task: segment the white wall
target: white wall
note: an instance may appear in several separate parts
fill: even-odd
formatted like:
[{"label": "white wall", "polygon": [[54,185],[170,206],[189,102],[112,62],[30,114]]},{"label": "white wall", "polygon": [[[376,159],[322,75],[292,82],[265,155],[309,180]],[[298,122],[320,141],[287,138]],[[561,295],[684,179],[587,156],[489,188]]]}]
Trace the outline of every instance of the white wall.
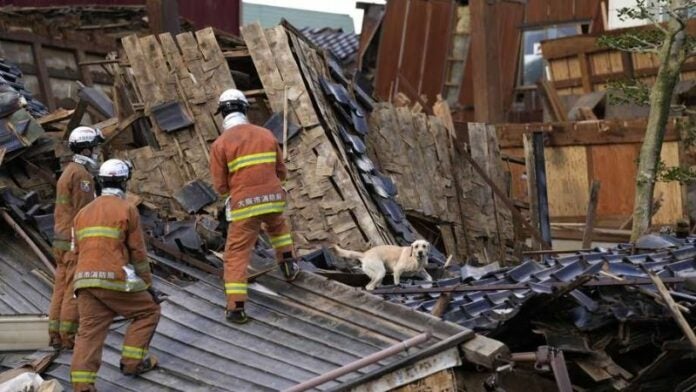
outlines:
[{"label": "white wall", "polygon": [[649,23],[644,20],[627,20],[621,21],[618,17],[618,10],[625,7],[632,7],[636,5],[636,0],[608,0],[608,28],[613,29],[629,27],[635,26],[642,25]]}]

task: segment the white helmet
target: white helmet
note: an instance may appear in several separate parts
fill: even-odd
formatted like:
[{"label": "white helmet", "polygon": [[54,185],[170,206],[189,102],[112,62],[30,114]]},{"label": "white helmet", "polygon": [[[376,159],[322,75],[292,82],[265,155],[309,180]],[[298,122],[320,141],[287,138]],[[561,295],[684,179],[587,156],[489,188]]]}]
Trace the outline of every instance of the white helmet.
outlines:
[{"label": "white helmet", "polygon": [[104,138],[100,130],[85,126],[78,126],[70,134],[68,141],[69,147],[74,153],[79,153],[83,150],[93,148],[104,142]]},{"label": "white helmet", "polygon": [[249,105],[248,101],[243,92],[237,89],[227,89],[220,95],[218,104],[219,104],[216,114],[222,112],[223,116],[233,112],[241,112],[246,114]]},{"label": "white helmet", "polygon": [[98,177],[101,182],[113,183],[124,182],[130,179],[132,170],[132,166],[130,162],[117,159],[109,159],[100,166]]}]

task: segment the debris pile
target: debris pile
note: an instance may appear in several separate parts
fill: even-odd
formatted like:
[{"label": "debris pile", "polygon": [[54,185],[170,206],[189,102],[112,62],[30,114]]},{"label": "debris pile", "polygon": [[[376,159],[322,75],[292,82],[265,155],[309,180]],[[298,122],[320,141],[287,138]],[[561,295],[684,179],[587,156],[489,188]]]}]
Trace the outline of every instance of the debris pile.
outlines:
[{"label": "debris pile", "polygon": [[418,281],[408,281],[399,286],[384,286],[374,291],[386,299],[434,315],[503,341],[514,352],[536,352],[541,345],[562,349],[568,367],[568,374],[554,377],[568,377],[573,384],[585,388],[606,388],[620,390],[631,387],[649,387],[653,390],[666,390],[679,384],[682,389],[693,384],[694,357],[693,352],[696,341],[689,341],[663,297],[658,281],[667,286],[679,312],[692,324],[696,321],[693,312],[696,307],[696,249],[696,238],[681,239],[651,235],[646,246],[653,248],[657,242],[660,249],[635,251],[631,245],[625,245],[610,249],[600,249],[559,257],[544,256],[541,260],[528,259],[518,266],[501,268],[496,262],[482,267],[462,266],[449,266],[446,276],[429,284]]},{"label": "debris pile", "polygon": [[[17,68],[0,61],[0,158],[0,201],[4,218],[47,265],[51,262],[53,191],[61,161],[68,156],[63,142],[71,128],[84,123],[101,128],[106,136],[103,156],[130,159],[135,167],[128,200],[139,207],[159,286],[175,300],[165,305],[162,328],[153,342],[154,350],[171,361],[170,374],[143,381],[139,387],[174,387],[177,381],[189,389],[204,386],[278,389],[303,380],[317,372],[295,358],[317,362],[321,352],[336,356],[333,364],[342,364],[371,353],[431,322],[443,330],[438,340],[468,328],[491,337],[475,336],[477,347],[466,352],[470,362],[503,372],[524,368],[526,362],[537,362],[540,372],[551,366],[558,385],[619,390],[640,385],[660,386],[693,385],[693,350],[673,317],[692,321],[696,292],[686,279],[696,274],[696,238],[667,238],[668,244],[638,252],[629,246],[580,252],[563,258],[541,253],[540,260],[526,258],[513,267],[512,245],[524,243],[509,200],[500,190],[506,186],[495,127],[479,124],[470,125],[467,143],[457,139],[445,101],[439,100],[430,116],[420,106],[397,98],[394,103],[377,103],[358,85],[345,78],[339,62],[288,23],[267,30],[255,23],[242,28],[242,40],[229,40],[224,50],[212,28],[178,34],[140,35],[114,27],[123,50],[103,65],[114,79],[111,96],[92,86],[78,85],[76,109],[48,112],[23,86]],[[234,86],[244,90],[251,103],[249,118],[273,131],[282,147],[288,170],[288,213],[303,269],[338,278],[353,269],[334,259],[326,247],[332,244],[359,250],[382,244],[406,245],[423,236],[434,244],[428,267],[435,282],[408,281],[399,287],[384,286],[373,292],[388,300],[451,322],[445,323],[307,273],[293,286],[273,274],[263,277],[266,291],[250,300],[264,330],[291,342],[290,355],[278,361],[275,349],[261,337],[218,325],[222,301],[219,279],[226,227],[218,198],[210,186],[207,150],[224,129],[216,112],[219,93]],[[243,351],[250,357],[262,353],[252,372],[280,374],[292,366],[291,380],[273,376],[254,380],[234,378],[212,361],[220,355],[235,366],[240,348],[229,342],[241,337],[260,352]],[[374,322],[387,335],[341,347],[323,347],[358,331],[366,336]],[[193,381],[174,369],[195,369],[187,353],[199,355],[209,367]],[[115,353],[123,328],[116,328],[107,341],[107,363],[117,367]],[[257,263],[274,258],[263,236],[257,246]],[[49,375],[65,380],[67,356],[63,355]],[[337,332],[331,329],[337,319],[355,322]],[[665,285],[678,304],[671,307],[660,286]],[[352,273],[340,279],[358,286],[360,275]],[[202,342],[206,347],[191,347],[181,336]],[[313,350],[310,359],[299,354],[306,343]],[[321,334],[322,343],[307,335],[307,327]],[[457,261],[491,263],[481,268]],[[123,8],[120,18],[140,10]],[[206,325],[205,331],[190,329],[190,325]],[[214,339],[227,342],[219,347],[211,343]],[[85,10],[75,19],[84,24]],[[351,303],[354,295],[365,302]],[[289,316],[286,305],[297,311]],[[356,315],[354,305],[366,314]]]}]

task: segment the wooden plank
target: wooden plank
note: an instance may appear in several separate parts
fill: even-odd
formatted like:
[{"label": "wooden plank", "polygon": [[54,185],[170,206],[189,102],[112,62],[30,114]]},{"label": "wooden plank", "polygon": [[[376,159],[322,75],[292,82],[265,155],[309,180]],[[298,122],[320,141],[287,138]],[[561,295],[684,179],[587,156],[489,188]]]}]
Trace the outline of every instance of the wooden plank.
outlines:
[{"label": "wooden plank", "polygon": [[544,249],[552,248],[550,225],[550,214],[548,194],[548,187],[547,164],[545,150],[543,146],[543,134],[537,132],[532,135],[532,144],[534,163],[536,190],[536,195],[538,204],[539,218],[539,227],[542,239],[541,244]]},{"label": "wooden plank", "polygon": [[590,193],[586,216],[585,225],[583,236],[582,248],[587,249],[591,248],[592,244],[592,237],[596,215],[597,205],[600,187],[600,182],[596,180],[593,180],[589,193]]},{"label": "wooden plank", "polygon": [[241,27],[241,33],[249,50],[260,79],[265,89],[270,105],[274,112],[282,112],[283,104],[282,100],[284,88],[284,82],[275,62],[274,57],[261,25],[257,23],[253,23],[245,26]]},{"label": "wooden plank", "polygon": [[135,35],[130,35],[123,38],[121,41],[137,84],[138,90],[146,107],[146,113],[150,107],[158,103],[158,98],[162,96],[159,90],[159,87],[155,80],[154,72],[149,65],[149,61],[145,57],[139,38]]},{"label": "wooden plank", "polygon": [[46,60],[43,53],[43,49],[41,43],[33,42],[32,47],[34,62],[37,68],[37,76],[42,100],[47,106],[50,111],[56,110],[56,104],[53,98],[53,93],[47,69]]},{"label": "wooden plank", "polygon": [[89,66],[82,65],[86,60],[86,56],[84,50],[78,49],[74,51],[80,74],[80,79],[84,84],[88,86],[92,86],[94,82],[91,71]]},{"label": "wooden plank", "polygon": [[150,35],[140,38],[140,46],[144,55],[147,59],[154,76],[155,76],[154,82],[159,86],[157,99],[167,101],[176,101],[179,97],[176,90],[176,82],[172,79],[176,76],[170,72],[160,44],[154,35]]},{"label": "wooden plank", "polygon": [[[524,152],[526,164],[527,182],[527,192],[530,206],[529,213],[531,225],[536,229],[539,230],[539,207],[537,193],[536,174],[532,134],[524,134]],[[532,237],[532,249],[542,249],[542,243],[536,239]]]},{"label": "wooden plank", "polygon": [[464,158],[469,163],[473,169],[488,186],[490,186],[493,191],[512,213],[513,217],[523,224],[529,231],[531,235],[544,244],[544,242],[538,231],[527,222],[517,209],[514,204],[496,184],[486,174],[484,170],[467,152],[462,150],[456,143],[455,146],[460,156]]},{"label": "wooden plank", "polygon": [[602,183],[599,195],[599,201],[597,207],[597,214],[601,217],[612,216],[619,217],[623,220],[626,216],[631,215],[634,198],[636,170],[636,164],[640,146],[636,144],[623,144],[619,145],[588,146],[588,157],[590,169],[589,177],[595,179]]},{"label": "wooden plank", "polygon": [[202,66],[202,55],[199,49],[198,44],[192,32],[185,32],[176,36],[176,40],[180,49],[181,54],[187,69],[190,74],[191,83],[184,86],[186,90],[191,89],[195,96],[195,100],[188,100],[192,104],[203,104],[210,105],[209,109],[215,111],[218,97],[207,93],[204,83],[205,79],[205,73]]},{"label": "wooden plank", "polygon": [[39,124],[43,126],[47,126],[56,122],[62,121],[72,116],[75,110],[70,110],[59,108],[59,109],[48,114],[42,117],[37,120]]},{"label": "wooden plank", "polygon": [[224,90],[236,87],[226,60],[217,42],[213,29],[210,27],[197,31],[195,34],[198,45],[203,58],[202,69],[207,73],[204,85],[209,86],[208,91],[213,98],[218,97]]},{"label": "wooden plank", "polygon": [[[677,182],[657,182],[655,185],[654,195],[664,195],[660,208],[653,218],[653,224],[658,225],[674,225],[677,221],[685,216],[685,212],[682,186]],[[679,143],[673,142],[663,144],[661,155],[661,159],[667,167],[679,166],[680,162]]]},{"label": "wooden plank", "polygon": [[578,61],[580,64],[580,70],[582,82],[582,89],[586,94],[592,92],[592,83],[590,77],[592,72],[590,69],[590,64],[587,60],[587,55],[584,53],[578,53]]},{"label": "wooden plank", "polygon": [[[544,132],[547,139],[544,144],[548,147],[615,144],[642,143],[647,125],[647,118],[627,120],[607,120],[572,122],[509,124],[502,124],[496,125],[500,145],[502,149],[523,147],[522,134],[536,132]],[[683,120],[680,118],[672,118],[667,122],[665,137],[665,142],[680,141],[679,128],[679,123]]]},{"label": "wooden plank", "polygon": [[552,119],[555,121],[567,121],[567,111],[564,106],[554,86],[547,80],[543,80],[537,83],[540,92],[547,102],[551,111]]},{"label": "wooden plank", "polygon": [[151,33],[156,35],[162,33],[179,34],[180,28],[177,1],[175,0],[146,0],[146,8],[148,19],[148,23]]},{"label": "wooden plank", "polygon": [[545,148],[547,179],[547,185],[549,201],[549,212],[551,217],[584,216],[589,197],[587,185],[589,184],[587,169],[587,155],[585,146],[577,146],[573,147]]},{"label": "wooden plank", "polygon": [[270,49],[274,54],[275,61],[285,86],[287,87],[289,102],[297,119],[296,121],[304,127],[311,127],[317,125],[319,122],[298,66],[294,58],[288,42],[287,34],[283,26],[276,26],[276,28],[266,29],[265,33]]}]

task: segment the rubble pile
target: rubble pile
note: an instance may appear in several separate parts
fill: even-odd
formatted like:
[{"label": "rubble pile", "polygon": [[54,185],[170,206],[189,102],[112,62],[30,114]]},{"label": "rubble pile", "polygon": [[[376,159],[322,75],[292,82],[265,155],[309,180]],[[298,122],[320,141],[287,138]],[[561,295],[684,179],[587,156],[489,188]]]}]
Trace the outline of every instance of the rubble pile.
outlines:
[{"label": "rubble pile", "polygon": [[[646,387],[655,391],[668,386],[685,391],[693,385],[694,354],[653,278],[668,285],[682,315],[694,323],[696,291],[686,279],[696,275],[696,238],[661,238],[662,244],[640,250],[628,245],[558,257],[546,255],[509,266],[507,246],[513,241],[510,215],[471,168],[459,158],[446,116],[429,116],[414,108],[375,102],[358,85],[345,78],[340,65],[288,23],[268,30],[255,23],[242,28],[243,47],[239,41],[232,55],[222,50],[212,29],[156,36],[129,34],[121,37],[122,57],[107,65],[114,78],[113,94],[108,95],[93,87],[80,85],[77,109],[49,112],[24,88],[17,68],[0,60],[0,158],[0,205],[26,234],[36,251],[51,259],[54,187],[61,161],[67,156],[64,143],[67,133],[79,123],[101,128],[107,138],[102,155],[130,159],[135,167],[128,200],[139,207],[156,275],[173,283],[206,274],[220,275],[226,224],[220,217],[221,203],[209,184],[208,148],[223,130],[220,117],[215,115],[218,94],[229,87],[244,88],[251,102],[250,118],[272,130],[283,147],[288,172],[288,212],[303,269],[329,276],[356,270],[335,260],[326,247],[332,243],[356,250],[382,244],[406,245],[425,235],[434,238],[428,268],[435,282],[407,281],[398,287],[382,286],[374,293],[392,301],[501,340],[514,352],[500,373],[537,361],[537,371],[548,375],[548,365],[553,366],[553,376],[581,388],[604,390]],[[493,128],[468,135],[473,157],[486,160],[487,175],[501,185],[500,153]],[[457,263],[473,252],[480,261],[501,260],[481,268]],[[267,241],[262,236],[256,248],[260,259],[274,258]],[[176,268],[160,254],[176,260]],[[446,253],[457,256],[447,263]],[[565,370],[558,369],[559,357]]]},{"label": "rubble pile", "polygon": [[502,341],[514,352],[535,352],[540,345],[561,349],[569,367],[569,377],[573,384],[584,388],[618,390],[641,387],[645,390],[686,390],[693,385],[694,349],[675,322],[669,310],[659,298],[659,291],[651,282],[649,273],[653,273],[670,287],[670,292],[692,325],[696,320],[692,312],[696,307],[696,281],[688,281],[696,277],[696,238],[653,237],[663,248],[632,253],[633,247],[628,245],[559,257],[545,257],[541,260],[528,259],[520,265],[502,268],[496,263],[480,267],[450,266],[444,277],[427,284],[421,281],[408,281],[399,286],[384,286],[374,291],[384,298],[427,313],[439,313],[445,319]]}]

